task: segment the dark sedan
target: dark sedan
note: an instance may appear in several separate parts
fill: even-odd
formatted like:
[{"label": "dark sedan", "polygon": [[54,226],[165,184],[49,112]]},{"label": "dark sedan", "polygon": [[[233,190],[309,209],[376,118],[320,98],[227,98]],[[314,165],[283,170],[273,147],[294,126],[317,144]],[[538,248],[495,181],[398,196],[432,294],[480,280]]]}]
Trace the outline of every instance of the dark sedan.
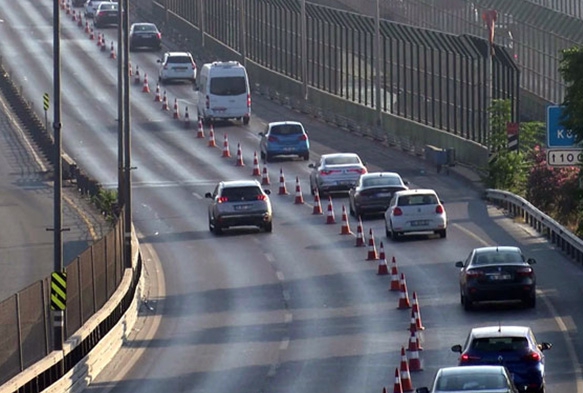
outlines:
[{"label": "dark sedan", "polygon": [[536,304],[536,278],[535,273],[531,265],[537,263],[533,258],[526,260],[520,248],[511,246],[478,247],[471,252],[465,261],[457,261],[455,266],[461,268],[459,275],[460,300],[465,310],[470,310],[477,301],[521,300],[527,307],[534,308]]},{"label": "dark sedan", "polygon": [[118,25],[119,18],[118,17],[118,4],[111,2],[104,2],[100,3],[95,12],[94,21],[94,27],[101,27],[111,25]]},{"label": "dark sedan", "polygon": [[129,50],[133,51],[138,48],[161,50],[162,46],[162,35],[155,24],[151,23],[133,23],[130,28],[129,37]]},{"label": "dark sedan", "polygon": [[408,189],[408,182],[404,181],[398,173],[392,172],[372,172],[361,176],[355,186],[349,190],[349,210],[351,215],[357,217],[365,214],[384,213],[388,207],[391,199],[395,192]]}]

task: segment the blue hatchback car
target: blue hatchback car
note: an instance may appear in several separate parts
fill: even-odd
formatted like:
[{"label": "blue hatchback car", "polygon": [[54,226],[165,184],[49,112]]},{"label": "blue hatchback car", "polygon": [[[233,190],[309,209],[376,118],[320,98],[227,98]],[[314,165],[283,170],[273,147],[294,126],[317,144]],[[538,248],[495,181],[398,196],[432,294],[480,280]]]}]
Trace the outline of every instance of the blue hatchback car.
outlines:
[{"label": "blue hatchback car", "polygon": [[512,375],[513,381],[519,391],[545,393],[545,365],[543,351],[550,349],[553,344],[546,342],[538,343],[531,328],[523,326],[489,326],[473,328],[465,342],[464,347],[460,345],[453,345],[452,351],[460,353],[459,366],[476,365],[501,365],[506,367]]},{"label": "blue hatchback car", "polygon": [[276,156],[299,156],[305,160],[309,160],[309,138],[303,126],[300,122],[292,121],[282,121],[278,122],[272,122],[268,124],[265,131],[259,133],[261,138],[260,143],[260,150],[261,158],[267,162]]}]

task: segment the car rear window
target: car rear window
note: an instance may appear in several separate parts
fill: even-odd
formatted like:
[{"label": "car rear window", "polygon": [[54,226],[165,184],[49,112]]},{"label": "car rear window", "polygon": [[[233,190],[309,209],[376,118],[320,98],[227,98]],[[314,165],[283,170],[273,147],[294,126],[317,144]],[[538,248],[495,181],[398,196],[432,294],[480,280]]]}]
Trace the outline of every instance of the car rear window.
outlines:
[{"label": "car rear window", "polygon": [[214,95],[220,96],[224,96],[239,95],[246,94],[247,90],[246,79],[242,76],[233,76],[229,77],[212,77],[210,80],[210,93]]},{"label": "car rear window", "polygon": [[436,384],[436,388],[440,391],[466,391],[499,389],[503,389],[507,387],[507,382],[502,374],[468,374],[466,375],[444,376],[439,379]]},{"label": "car rear window", "polygon": [[188,56],[170,56],[167,58],[167,62],[170,63],[189,64],[193,63],[192,62],[191,58]]},{"label": "car rear window", "polygon": [[333,165],[352,164],[360,164],[360,163],[357,157],[351,156],[342,156],[338,157],[330,157],[325,159],[325,165]]},{"label": "car rear window", "polygon": [[414,195],[404,196],[399,197],[398,202],[398,206],[425,205],[434,205],[439,203],[437,197],[432,194],[418,194]]},{"label": "car rear window", "polygon": [[150,32],[156,31],[156,27],[152,25],[136,25],[138,26],[134,26],[134,31],[143,32],[145,31]]},{"label": "car rear window", "polygon": [[471,345],[471,349],[483,352],[512,352],[516,351],[527,350],[529,346],[526,337],[488,337],[486,338],[477,338],[472,341]]},{"label": "car rear window", "polygon": [[292,135],[303,134],[303,130],[301,126],[299,125],[275,125],[277,126],[272,126],[270,130],[270,134],[275,135]]},{"label": "car rear window", "polygon": [[103,11],[106,10],[117,10],[117,4],[115,3],[101,3],[99,7],[99,10]]},{"label": "car rear window", "polygon": [[479,265],[499,264],[508,263],[521,263],[525,261],[521,254],[517,252],[507,251],[497,251],[495,252],[483,253],[477,254],[474,264]]},{"label": "car rear window", "polygon": [[257,196],[261,195],[262,191],[258,187],[252,186],[246,187],[230,187],[222,189],[222,197],[226,197],[230,201],[238,201],[257,200]]},{"label": "car rear window", "polygon": [[380,177],[378,178],[364,179],[363,182],[363,186],[366,187],[387,186],[390,186],[401,185],[401,183],[399,179],[395,177]]}]

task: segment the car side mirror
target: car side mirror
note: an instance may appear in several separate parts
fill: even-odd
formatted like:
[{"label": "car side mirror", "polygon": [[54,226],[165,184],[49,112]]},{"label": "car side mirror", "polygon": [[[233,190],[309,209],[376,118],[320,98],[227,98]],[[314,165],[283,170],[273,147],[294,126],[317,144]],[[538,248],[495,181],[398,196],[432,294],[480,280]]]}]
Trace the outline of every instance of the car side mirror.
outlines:
[{"label": "car side mirror", "polygon": [[457,344],[459,345],[455,345],[451,347],[451,350],[454,352],[458,353],[462,353],[462,349],[461,345]]},{"label": "car side mirror", "polygon": [[409,181],[405,180],[402,182],[406,185],[409,185],[411,183]]},{"label": "car side mirror", "polygon": [[420,387],[415,390],[416,393],[429,393],[429,388],[427,387]]},{"label": "car side mirror", "polygon": [[208,193],[205,193],[205,198],[213,199],[213,197],[211,193],[210,192],[206,192]]},{"label": "car side mirror", "polygon": [[195,84],[194,86],[194,90],[197,91],[199,91],[199,86]]},{"label": "car side mirror", "polygon": [[265,189],[264,192],[268,195],[272,194],[270,193],[272,192],[268,189]]},{"label": "car side mirror", "polygon": [[455,264],[456,267],[463,268],[464,266],[464,265],[463,261],[457,261]]},{"label": "car side mirror", "polygon": [[552,344],[548,342],[545,342],[538,344],[538,346],[541,351],[548,350],[552,348]]},{"label": "car side mirror", "polygon": [[162,60],[161,59],[157,59],[157,63],[162,63]]},{"label": "car side mirror", "polygon": [[259,132],[258,135],[263,137],[265,134],[263,132]]},{"label": "car side mirror", "polygon": [[533,258],[529,258],[528,260],[527,258],[527,263],[530,264],[536,264],[536,260]]},{"label": "car side mirror", "polygon": [[315,165],[312,163],[311,163],[307,166],[310,168],[315,168]]}]

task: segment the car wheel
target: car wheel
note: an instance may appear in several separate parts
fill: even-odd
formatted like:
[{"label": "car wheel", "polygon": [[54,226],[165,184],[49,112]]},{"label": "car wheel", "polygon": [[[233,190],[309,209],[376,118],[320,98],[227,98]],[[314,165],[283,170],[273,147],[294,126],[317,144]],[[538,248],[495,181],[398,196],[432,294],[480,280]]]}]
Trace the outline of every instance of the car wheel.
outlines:
[{"label": "car wheel", "polygon": [[536,296],[532,296],[523,300],[524,305],[528,308],[535,308],[536,306]]},{"label": "car wheel", "polygon": [[463,306],[465,311],[471,311],[473,307],[473,301],[466,296],[462,295],[462,300]]},{"label": "car wheel", "polygon": [[272,232],[273,228],[272,222],[268,222],[264,224],[264,228],[265,232],[270,233]]},{"label": "car wheel", "polygon": [[246,116],[247,117],[243,117],[243,123],[244,125],[248,125],[250,121],[250,117]]},{"label": "car wheel", "polygon": [[261,151],[260,152],[260,158],[263,160],[265,160],[265,152]]},{"label": "car wheel", "polygon": [[216,235],[220,235],[224,232],[223,231],[222,227],[215,223],[214,226],[214,234]]},{"label": "car wheel", "polygon": [[444,230],[439,230],[438,233],[441,239],[442,238],[446,238],[447,232],[446,234],[446,229],[442,229]]},{"label": "car wheel", "polygon": [[387,224],[386,226],[386,221],[385,223],[385,233],[386,237],[390,239],[391,237],[391,232],[389,230]]},{"label": "car wheel", "polygon": [[272,159],[272,155],[270,153],[266,152],[265,155],[265,161],[268,162]]},{"label": "car wheel", "polygon": [[309,161],[309,153],[305,153],[303,156],[304,161]]},{"label": "car wheel", "polygon": [[353,208],[352,203],[349,203],[349,214],[354,217],[356,216],[355,212]]}]

